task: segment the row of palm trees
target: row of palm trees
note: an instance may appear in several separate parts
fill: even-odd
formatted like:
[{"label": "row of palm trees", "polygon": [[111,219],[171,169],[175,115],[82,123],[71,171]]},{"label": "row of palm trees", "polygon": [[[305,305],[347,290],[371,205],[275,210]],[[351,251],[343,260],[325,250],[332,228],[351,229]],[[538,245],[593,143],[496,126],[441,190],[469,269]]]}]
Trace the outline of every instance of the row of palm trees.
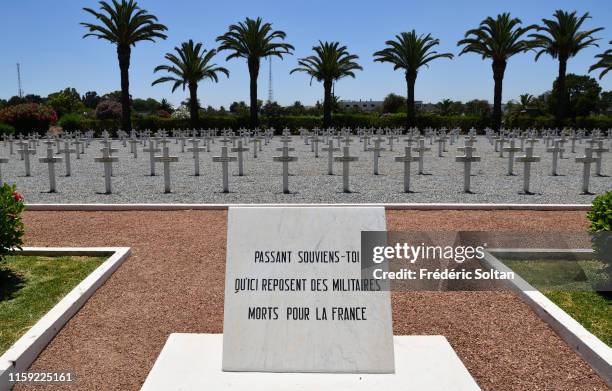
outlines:
[{"label": "row of palm trees", "polygon": [[[501,123],[501,106],[504,75],[509,58],[516,54],[536,49],[536,61],[545,53],[559,61],[558,79],[559,97],[556,117],[560,124],[565,117],[567,108],[565,81],[567,62],[584,48],[597,44],[594,35],[604,28],[581,30],[582,25],[589,17],[589,13],[579,16],[574,12],[557,10],[551,19],[542,19],[543,26],[534,25],[522,26],[521,20],[506,13],[484,19],[477,28],[468,30],[458,44],[462,49],[459,55],[475,53],[492,62],[494,89],[493,127],[498,128]],[[226,61],[237,58],[246,60],[250,78],[250,118],[252,126],[258,126],[257,84],[261,59],[268,57],[282,58],[293,53],[294,47],[285,41],[285,32],[273,29],[271,24],[258,19],[247,18],[243,21],[230,25],[228,31],[215,39],[221,45],[216,49],[206,50],[201,43],[185,42],[164,57],[170,64],[157,66],[153,72],[165,71],[168,75],[157,79],[152,85],[171,81],[173,93],[178,87],[188,88],[192,125],[197,126],[199,109],[197,96],[198,84],[206,79],[217,82],[220,74],[230,75],[228,70],[211,62],[218,52],[227,52]],[[112,0],[112,2],[101,1],[99,10],[83,8],[100,23],[80,23],[89,30],[83,37],[93,36],[116,44],[121,76],[122,129],[131,130],[129,82],[129,72],[131,48],[141,41],[153,41],[166,38],[167,27],[159,23],[157,18],[138,6],[136,0]],[[429,34],[418,34],[414,30],[398,34],[393,40],[386,41],[385,48],[374,53],[374,61],[393,64],[394,70],[404,71],[407,90],[407,126],[411,126],[415,118],[414,91],[419,70],[434,60],[441,58],[453,59],[452,53],[439,53],[434,49],[440,42]],[[324,127],[331,125],[332,99],[333,84],[344,77],[355,77],[355,71],[363,69],[356,61],[358,57],[338,42],[320,42],[313,48],[314,54],[298,60],[298,66],[290,72],[305,72],[310,78],[322,83],[324,88]],[[602,69],[601,78],[611,69],[611,49],[597,56],[598,60],[589,70]]]}]

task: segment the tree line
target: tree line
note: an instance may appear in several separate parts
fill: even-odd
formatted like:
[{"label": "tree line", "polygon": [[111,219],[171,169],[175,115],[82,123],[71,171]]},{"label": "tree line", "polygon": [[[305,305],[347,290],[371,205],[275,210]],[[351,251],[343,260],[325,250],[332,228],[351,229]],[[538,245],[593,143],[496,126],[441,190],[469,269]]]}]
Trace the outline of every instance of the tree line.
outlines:
[{"label": "tree line", "polygon": [[[568,115],[569,99],[567,81],[567,62],[588,46],[598,46],[596,34],[604,28],[583,28],[590,17],[588,13],[579,16],[576,11],[557,10],[550,19],[543,18],[540,25],[523,25],[521,20],[506,13],[486,18],[476,27],[468,30],[457,43],[461,50],[458,55],[474,53],[491,62],[494,90],[493,108],[491,115],[492,128],[500,128],[502,117],[503,80],[509,57],[534,50],[536,62],[543,54],[558,60],[558,74],[555,81],[553,109],[556,122],[560,127]],[[154,68],[154,73],[165,73],[151,84],[170,83],[173,92],[179,88],[188,89],[189,95],[187,102],[192,126],[198,126],[200,110],[198,96],[198,85],[206,80],[217,82],[221,76],[230,77],[228,69],[213,63],[219,53],[226,54],[225,60],[241,59],[246,62],[250,79],[248,108],[251,127],[259,126],[259,116],[262,106],[257,97],[259,72],[262,59],[269,57],[283,58],[293,54],[294,48],[287,40],[286,32],[273,29],[272,24],[259,18],[248,18],[229,26],[227,32],[217,37],[218,48],[206,49],[202,43],[191,40],[182,43],[164,56],[166,63]],[[121,126],[124,131],[132,130],[132,109],[134,102],[130,97],[129,74],[131,51],[141,41],[167,40],[167,27],[159,22],[157,17],[139,6],[135,0],[112,0],[111,2],[101,1],[98,9],[84,8],[85,12],[93,16],[97,22],[81,22],[87,30],[83,37],[95,37],[116,45],[121,81],[119,101],[121,106]],[[375,62],[388,63],[404,74],[406,83],[405,127],[415,125],[415,87],[418,73],[434,60],[455,58],[452,53],[438,53],[436,48],[441,42],[430,34],[419,34],[414,30],[400,33],[384,43],[386,47],[372,54]],[[290,73],[302,73],[323,84],[323,127],[331,126],[331,115],[336,99],[333,95],[333,85],[339,80],[347,77],[356,78],[356,72],[362,70],[358,57],[339,42],[320,41],[312,48],[313,54],[297,60],[298,65]],[[600,78],[604,77],[612,65],[610,48],[597,56],[589,71],[600,71]]]}]

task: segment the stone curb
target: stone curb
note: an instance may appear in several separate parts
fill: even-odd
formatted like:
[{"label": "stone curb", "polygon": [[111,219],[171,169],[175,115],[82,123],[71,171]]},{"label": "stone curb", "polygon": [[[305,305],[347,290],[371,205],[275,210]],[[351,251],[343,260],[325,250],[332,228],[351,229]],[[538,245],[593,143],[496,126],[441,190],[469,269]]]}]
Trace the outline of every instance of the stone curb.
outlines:
[{"label": "stone curb", "polygon": [[108,256],[110,257],[84,279],[50,310],[0,357],[0,390],[10,390],[9,379],[9,373],[26,371],[40,353],[62,328],[78,311],[95,292],[129,256],[132,251],[127,247],[98,247],[84,248],[62,247],[24,247],[22,251],[16,251],[15,253],[27,255],[42,255],[46,256],[53,255],[58,256],[62,255],[79,256]]},{"label": "stone curb", "polygon": [[[505,280],[509,287],[542,319],[578,354],[595,370],[608,385],[612,388],[612,349],[586,329],[579,323],[539,291],[518,275],[512,280]],[[564,254],[570,256],[574,259],[588,259],[593,250],[583,249],[490,249],[485,253],[485,257],[481,261],[488,267],[504,272],[512,271],[496,257],[508,255],[513,258],[518,258],[518,254],[523,254],[522,259],[542,258],[543,254],[549,252],[557,256]]]},{"label": "stone curb", "polygon": [[177,203],[163,204],[94,204],[26,204],[26,211],[164,211],[187,210],[226,210],[230,207],[379,207],[383,206],[387,210],[421,210],[425,211],[442,210],[511,210],[552,211],[587,211],[592,207],[588,204],[495,204],[449,203],[412,203],[370,204],[276,204],[181,204]]}]

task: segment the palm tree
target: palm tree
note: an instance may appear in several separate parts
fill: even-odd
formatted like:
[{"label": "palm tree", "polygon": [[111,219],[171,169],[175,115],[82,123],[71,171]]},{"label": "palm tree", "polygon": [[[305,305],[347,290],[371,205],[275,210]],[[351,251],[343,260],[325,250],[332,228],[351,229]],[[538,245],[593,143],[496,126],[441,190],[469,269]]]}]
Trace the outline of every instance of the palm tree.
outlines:
[{"label": "palm tree", "polygon": [[394,70],[401,69],[405,72],[405,76],[407,87],[407,115],[406,130],[411,126],[415,116],[414,97],[414,88],[419,68],[424,65],[429,67],[428,63],[438,58],[453,58],[452,53],[438,53],[432,49],[439,44],[439,40],[433,38],[430,34],[417,36],[415,29],[410,32],[403,32],[399,35],[396,35],[396,40],[389,40],[384,43],[388,46],[384,49],[374,53],[375,61],[382,62],[387,62],[394,65]]},{"label": "palm tree", "polygon": [[219,50],[228,50],[232,52],[226,59],[227,60],[234,58],[246,58],[248,67],[250,79],[250,120],[252,126],[258,126],[258,121],[257,82],[260,66],[260,61],[262,57],[276,56],[282,59],[284,54],[290,54],[294,47],[287,43],[275,41],[285,39],[286,35],[283,31],[273,30],[271,23],[264,23],[261,18],[254,19],[246,18],[245,21],[230,25],[228,31],[224,35],[217,37],[217,41],[221,43]]},{"label": "palm tree", "polygon": [[568,60],[572,57],[576,56],[579,51],[592,45],[597,46],[595,43],[598,39],[593,37],[594,33],[603,30],[603,28],[597,28],[590,30],[580,31],[581,26],[589,16],[588,12],[580,17],[576,16],[576,11],[568,12],[561,10],[557,10],[553,15],[555,19],[542,19],[544,26],[537,26],[538,32],[530,35],[534,40],[534,46],[541,49],[537,52],[535,59],[538,60],[541,55],[545,53],[559,60],[559,65],[557,83],[558,90],[557,119],[558,126],[561,126],[567,113],[566,69]]},{"label": "palm tree", "polygon": [[509,13],[498,14],[495,19],[488,17],[481,22],[478,28],[469,30],[465,34],[465,38],[459,41],[458,45],[465,45],[459,55],[470,52],[476,53],[481,55],[483,59],[488,58],[492,60],[492,65],[494,84],[494,96],[493,119],[492,124],[494,129],[499,129],[501,122],[501,110],[503,79],[508,59],[515,54],[527,51],[531,47],[529,41],[522,39],[523,35],[530,30],[537,27],[533,25],[520,28],[521,20],[517,18],[511,18]]},{"label": "palm tree", "polygon": [[[600,79],[609,71],[612,69],[612,49],[608,49],[603,53],[597,55],[594,57],[599,58],[598,62],[594,64],[589,68],[589,73],[596,69],[602,69],[601,74],[600,72],[599,79]],[[612,40],[608,43],[612,44]]]},{"label": "palm tree", "polygon": [[135,0],[112,0],[112,4],[100,0],[100,13],[88,7],[82,9],[96,17],[100,24],[80,23],[90,31],[82,37],[91,36],[106,40],[116,45],[121,77],[122,129],[127,132],[131,132],[131,113],[129,87],[129,71],[131,52],[131,47],[142,41],[150,41],[154,42],[156,38],[164,39],[168,38],[163,32],[167,30],[166,26],[158,23],[157,17],[140,8]]},{"label": "palm tree", "polygon": [[349,76],[355,78],[354,70],[362,70],[362,67],[354,61],[359,57],[349,53],[346,46],[340,46],[340,42],[321,42],[320,40],[318,45],[312,48],[315,54],[298,60],[298,67],[291,70],[290,74],[297,72],[304,72],[311,76],[311,83],[313,78],[320,82],[323,82],[324,89],[323,118],[323,126],[327,129],[331,124],[331,114],[333,101],[332,90],[334,82],[340,79]]},{"label": "palm tree", "polygon": [[534,103],[535,103],[535,99],[533,95],[527,93],[525,94],[521,94],[519,97],[519,106],[521,110],[525,110],[529,108],[533,107]]},{"label": "palm tree", "polygon": [[152,83],[152,85],[167,82],[173,82],[172,92],[182,86],[183,90],[188,87],[190,95],[189,101],[190,109],[191,126],[195,128],[199,122],[199,108],[197,95],[198,83],[207,79],[218,82],[218,73],[222,73],[229,77],[229,71],[225,68],[209,63],[217,53],[215,49],[208,51],[202,48],[202,43],[194,44],[193,40],[181,43],[181,47],[174,47],[176,54],[172,53],[167,53],[164,58],[169,61],[172,65],[160,65],[155,68],[153,72],[165,71],[172,75],[159,78]]}]

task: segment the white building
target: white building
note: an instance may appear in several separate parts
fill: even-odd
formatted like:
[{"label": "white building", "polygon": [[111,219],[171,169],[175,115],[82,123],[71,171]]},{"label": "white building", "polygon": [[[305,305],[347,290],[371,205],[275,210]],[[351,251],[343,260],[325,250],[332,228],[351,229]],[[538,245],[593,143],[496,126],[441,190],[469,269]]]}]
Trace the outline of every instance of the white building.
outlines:
[{"label": "white building", "polygon": [[340,106],[343,110],[359,109],[360,111],[367,112],[372,112],[382,107],[383,101],[376,101],[369,99],[371,100],[341,100],[338,102]]}]

